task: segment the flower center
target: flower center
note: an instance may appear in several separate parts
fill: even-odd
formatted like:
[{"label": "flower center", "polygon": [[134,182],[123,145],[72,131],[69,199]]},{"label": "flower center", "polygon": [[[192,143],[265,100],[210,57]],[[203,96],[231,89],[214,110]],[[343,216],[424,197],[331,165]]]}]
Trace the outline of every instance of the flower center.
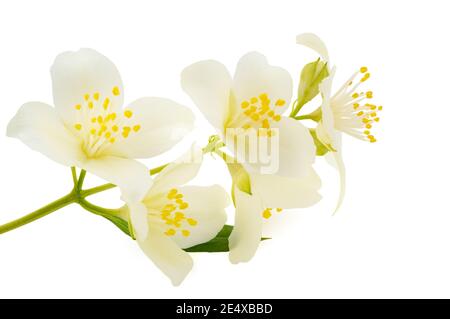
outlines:
[{"label": "flower center", "polygon": [[168,236],[173,236],[180,232],[183,237],[188,237],[191,232],[190,228],[195,227],[198,223],[198,221],[188,216],[183,211],[188,208],[189,204],[183,200],[183,194],[176,189],[171,189],[167,194],[167,198],[170,202],[163,207],[161,211],[160,217],[167,227],[165,234]]},{"label": "flower center", "polygon": [[119,140],[128,138],[129,134],[135,134],[141,130],[141,125],[133,120],[133,112],[130,110],[126,110],[122,113],[117,114],[112,108],[112,102],[113,96],[120,96],[120,89],[116,86],[111,89],[111,96],[102,96],[97,92],[84,94],[82,102],[74,106],[75,110],[77,111],[76,120],[74,127],[78,135],[83,141],[82,148],[88,157],[95,157],[99,155],[102,150]]},{"label": "flower center", "polygon": [[272,217],[272,211],[274,210],[278,213],[282,212],[282,208],[275,208],[277,209],[270,208],[266,208],[262,213],[262,217],[266,219],[270,219],[268,218]]},{"label": "flower center", "polygon": [[[372,143],[377,142],[374,136],[371,132],[372,126],[380,120],[378,112],[382,110],[382,106],[378,106],[366,101],[373,98],[373,91],[359,92],[357,90],[359,86],[370,78],[367,67],[361,67],[359,71],[355,73],[331,99],[331,106],[333,111],[335,122],[335,128],[350,135],[362,140],[366,140]],[[359,80],[355,82],[355,77],[360,76]]]},{"label": "flower center", "polygon": [[281,115],[277,114],[276,107],[283,107],[286,103],[284,99],[278,99],[273,104],[266,93],[262,93],[257,97],[253,97],[248,100],[245,100],[240,103],[240,107],[242,111],[234,121],[232,121],[233,127],[242,128],[246,130],[252,128],[258,130],[258,136],[273,136],[276,132],[270,127],[273,121],[277,122],[281,120]]}]

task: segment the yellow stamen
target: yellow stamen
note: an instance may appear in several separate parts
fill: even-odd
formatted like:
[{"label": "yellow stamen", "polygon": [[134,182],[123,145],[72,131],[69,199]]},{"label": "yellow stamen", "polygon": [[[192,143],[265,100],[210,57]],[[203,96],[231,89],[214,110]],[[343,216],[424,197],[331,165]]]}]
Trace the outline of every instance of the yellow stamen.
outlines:
[{"label": "yellow stamen", "polygon": [[265,209],[262,214],[263,217],[267,219],[269,219],[272,215],[270,209]]},{"label": "yellow stamen", "polygon": [[243,101],[241,104],[241,108],[245,109],[246,108],[250,105],[248,101]]},{"label": "yellow stamen", "polygon": [[131,118],[133,114],[131,110],[127,110],[124,112],[124,116],[128,118]]},{"label": "yellow stamen", "polygon": [[258,99],[256,97],[252,97],[250,100],[251,103],[254,104],[258,102]]},{"label": "yellow stamen", "polygon": [[190,235],[190,231],[188,230],[182,230],[182,235],[186,237],[188,237]]},{"label": "yellow stamen", "polygon": [[176,234],[176,230],[172,228],[169,229],[164,233],[168,236],[174,236]]},{"label": "yellow stamen", "polygon": [[366,73],[368,70],[368,68],[364,66],[360,68],[360,72],[362,73]]},{"label": "yellow stamen", "polygon": [[198,222],[196,222],[198,221],[192,218],[188,218],[187,221],[189,224],[189,225],[194,226],[196,226]]},{"label": "yellow stamen", "polygon": [[94,100],[98,101],[100,96],[101,95],[97,92],[93,94],[93,96]]},{"label": "yellow stamen", "polygon": [[360,82],[364,82],[370,78],[370,73],[365,73],[363,77],[364,78],[361,78]]},{"label": "yellow stamen", "polygon": [[94,107],[94,105],[92,101],[89,101],[88,105],[89,109],[93,109]]},{"label": "yellow stamen", "polygon": [[75,105],[75,109],[78,110],[82,109],[81,108],[81,106],[82,105],[79,104]]},{"label": "yellow stamen", "polygon": [[87,101],[89,100],[89,94],[85,94],[84,96],[84,100]]},{"label": "yellow stamen", "polygon": [[120,91],[118,87],[116,85],[112,90],[113,95],[117,96],[120,95]]},{"label": "yellow stamen", "polygon": [[133,125],[133,130],[134,132],[138,132],[141,128],[141,126],[139,125],[135,125],[134,127]]},{"label": "yellow stamen", "polygon": [[285,105],[286,101],[285,103],[285,100],[281,99],[278,99],[275,104],[277,106],[281,106]]},{"label": "yellow stamen", "polygon": [[107,109],[110,102],[109,98],[105,98],[104,102],[103,103],[103,108],[106,110]]},{"label": "yellow stamen", "polygon": [[75,129],[79,131],[82,129],[82,125],[79,123],[78,123],[74,125]]}]

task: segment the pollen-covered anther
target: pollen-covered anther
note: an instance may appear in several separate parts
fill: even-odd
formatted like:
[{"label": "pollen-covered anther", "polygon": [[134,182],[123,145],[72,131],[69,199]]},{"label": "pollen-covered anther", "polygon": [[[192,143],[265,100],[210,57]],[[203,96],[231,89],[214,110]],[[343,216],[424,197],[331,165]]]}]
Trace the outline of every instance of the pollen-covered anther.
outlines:
[{"label": "pollen-covered anther", "polygon": [[171,226],[165,233],[166,235],[171,236],[175,235],[179,231],[185,237],[189,236],[191,232],[188,228],[196,226],[199,222],[197,220],[187,215],[182,211],[188,207],[188,203],[183,201],[182,198],[185,196],[176,189],[174,188],[167,192],[167,199],[172,201],[162,207],[160,217],[165,225]]},{"label": "pollen-covered anther", "polygon": [[174,236],[176,234],[176,230],[172,228],[169,229],[164,233],[168,236]]},{"label": "pollen-covered anther", "polygon": [[116,96],[120,95],[120,90],[116,85],[114,88],[113,86],[112,92],[114,96]]},{"label": "pollen-covered anther", "polygon": [[190,235],[190,231],[186,229],[183,229],[182,231],[182,235],[186,237],[188,237]]},{"label": "pollen-covered anther", "polygon": [[269,219],[272,215],[271,208],[266,208],[262,213],[262,217],[266,219]]},{"label": "pollen-covered anther", "polygon": [[127,118],[131,118],[133,114],[134,113],[130,110],[125,110],[124,112],[124,116]]},{"label": "pollen-covered anther", "polygon": [[281,115],[277,114],[273,108],[279,107],[284,106],[287,102],[283,99],[278,99],[273,103],[273,107],[271,107],[271,101],[267,93],[262,93],[257,96],[252,97],[248,100],[242,101],[240,105],[243,110],[243,115],[248,118],[249,118],[250,122],[241,121],[239,126],[246,130],[250,128],[261,129],[259,128],[267,129],[267,131],[258,130],[258,136],[271,136],[275,135],[270,131],[271,125],[271,121],[277,122],[281,120]]},{"label": "pollen-covered anther", "polygon": [[[371,77],[367,67],[363,66],[356,72],[352,76],[337,92],[331,99],[331,106],[334,117],[334,124],[336,129],[357,138],[374,143],[376,140],[369,130],[372,129],[373,124],[380,121],[379,113],[383,108],[372,103],[365,103],[373,97],[373,91],[369,90],[364,92],[358,90],[361,85]],[[355,80],[358,76],[360,80]]]}]

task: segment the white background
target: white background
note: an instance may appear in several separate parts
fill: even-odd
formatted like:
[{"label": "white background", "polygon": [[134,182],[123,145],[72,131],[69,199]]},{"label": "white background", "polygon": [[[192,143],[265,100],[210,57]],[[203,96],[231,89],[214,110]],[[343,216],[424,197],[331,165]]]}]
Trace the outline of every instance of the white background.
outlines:
[{"label": "white background", "polygon": [[[22,103],[33,100],[52,103],[49,68],[58,53],[83,47],[95,48],[113,60],[121,72],[128,102],[142,96],[160,96],[169,97],[195,109],[192,103],[179,86],[179,72],[189,64],[202,59],[217,58],[233,70],[239,57],[252,49],[264,52],[271,63],[289,69],[296,83],[302,66],[316,57],[312,52],[295,44],[296,33],[315,32],[325,40],[337,69],[337,85],[361,66],[366,64],[373,75],[367,86],[373,89],[376,102],[385,106],[374,145],[346,137],[344,152],[348,173],[347,197],[338,215],[331,217],[338,193],[337,173],[320,159],[316,167],[323,180],[323,201],[313,208],[283,214],[275,222],[279,227],[272,240],[263,243],[254,259],[248,264],[230,265],[226,254],[195,254],[195,268],[181,286],[175,289],[134,243],[108,222],[75,206],[68,207],[30,225],[0,236],[0,297],[85,297],[194,298],[199,297],[296,298],[337,297],[450,297],[450,274],[449,145],[448,141],[450,66],[448,5],[446,1],[210,1],[16,1],[0,3],[0,83],[1,107],[0,128],[4,132],[8,123]],[[70,171],[2,134],[0,138],[0,223],[4,223],[33,210],[66,193],[71,186]],[[198,130],[175,149],[161,157],[147,162],[150,167],[173,158],[195,139],[202,145],[214,131],[196,110]],[[229,188],[229,180],[222,162],[208,158],[196,183],[203,184],[221,183]],[[99,196],[96,202],[113,207],[120,205],[117,191]],[[90,176],[87,183],[94,185],[102,181]]]}]

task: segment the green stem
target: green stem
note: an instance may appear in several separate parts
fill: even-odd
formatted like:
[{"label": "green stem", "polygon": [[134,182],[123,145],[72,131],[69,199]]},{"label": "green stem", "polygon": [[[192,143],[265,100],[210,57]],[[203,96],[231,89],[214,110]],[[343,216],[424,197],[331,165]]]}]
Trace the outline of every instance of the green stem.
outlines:
[{"label": "green stem", "polygon": [[308,114],[299,116],[291,115],[290,117],[296,120],[312,120],[317,122],[321,120],[322,116],[322,112],[320,107]]},{"label": "green stem", "polygon": [[82,188],[86,174],[86,171],[83,169],[82,169],[79,176],[77,184],[77,190],[80,191],[82,190]]},{"label": "green stem", "polygon": [[72,177],[74,185],[74,186],[76,185],[78,181],[76,167],[71,167]]},{"label": "green stem", "polygon": [[80,193],[83,198],[86,197],[90,196],[94,194],[108,190],[116,187],[116,185],[109,183],[107,183],[99,186],[84,190]]},{"label": "green stem", "polygon": [[32,222],[45,216],[53,212],[71,204],[76,202],[77,197],[75,192],[72,192],[67,195],[27,215],[13,221],[0,226],[0,234],[2,234],[22,226]]},{"label": "green stem", "polygon": [[103,216],[107,215],[111,215],[119,217],[126,219],[126,216],[122,216],[122,210],[120,209],[109,209],[102,207],[96,205],[90,202],[83,198],[80,198],[78,202],[79,205],[85,209],[95,214]]}]

